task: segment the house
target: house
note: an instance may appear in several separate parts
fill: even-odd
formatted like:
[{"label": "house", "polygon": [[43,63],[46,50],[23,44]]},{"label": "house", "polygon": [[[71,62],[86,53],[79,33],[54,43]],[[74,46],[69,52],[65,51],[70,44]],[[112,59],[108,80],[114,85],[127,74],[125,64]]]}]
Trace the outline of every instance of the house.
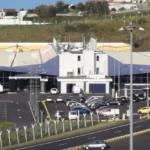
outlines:
[{"label": "house", "polygon": [[0,12],[0,18],[3,19],[11,19],[16,18],[17,14],[17,13],[16,9],[2,9]]}]

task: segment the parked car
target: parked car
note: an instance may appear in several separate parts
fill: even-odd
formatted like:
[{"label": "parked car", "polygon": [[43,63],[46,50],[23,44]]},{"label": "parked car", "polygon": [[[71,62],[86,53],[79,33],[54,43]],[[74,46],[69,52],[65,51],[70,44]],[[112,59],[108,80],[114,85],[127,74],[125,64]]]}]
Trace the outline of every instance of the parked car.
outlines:
[{"label": "parked car", "polygon": [[70,107],[70,105],[74,104],[72,103],[77,103],[79,101],[73,101],[75,100],[71,101],[73,100],[69,101],[66,103],[66,106]]},{"label": "parked car", "polygon": [[103,99],[104,96],[93,96],[89,98],[85,101],[86,104],[96,99]]},{"label": "parked car", "polygon": [[150,107],[143,107],[137,111],[139,112],[137,113],[141,114],[145,114],[150,113]]},{"label": "parked car", "polygon": [[78,118],[78,113],[75,111],[69,111],[68,116],[69,121],[70,120],[74,120]]},{"label": "parked car", "polygon": [[116,99],[112,99],[114,100],[106,101],[107,106],[108,105],[120,105],[118,106],[123,105],[123,102],[121,101],[117,101]]},{"label": "parked car", "polygon": [[97,113],[100,114],[102,110],[106,109],[107,108],[109,107],[107,106],[103,106],[97,109],[96,110]]},{"label": "parked car", "polygon": [[94,103],[91,103],[93,104],[89,107],[93,110],[94,110],[102,106],[106,106],[106,103],[102,101],[98,101]]},{"label": "parked car", "polygon": [[56,102],[63,102],[63,97],[62,96],[58,96],[56,100]]},{"label": "parked car", "polygon": [[99,99],[94,99],[94,100],[87,103],[88,108],[89,107],[93,104],[99,102],[105,102],[103,101],[105,100],[101,99],[97,98]]},{"label": "parked car", "polygon": [[46,99],[47,104],[49,102],[53,102],[53,100],[51,96],[48,96]]},{"label": "parked car", "polygon": [[105,111],[103,111],[101,115],[106,116],[119,116],[120,114],[120,110],[117,108],[110,108],[106,109]]},{"label": "parked car", "polygon": [[81,114],[85,114],[83,113],[88,114],[90,113],[90,110],[86,108],[79,107],[75,107],[71,110],[74,111],[76,111],[78,113],[79,112]]},{"label": "parked car", "polygon": [[51,88],[50,93],[53,94],[58,94],[59,92],[57,88]]},{"label": "parked car", "polygon": [[94,149],[92,148],[96,149],[94,148],[99,149],[103,150],[107,148],[108,146],[104,141],[100,140],[96,140],[94,141],[93,141],[89,143],[83,145],[82,148],[85,149]]},{"label": "parked car", "polygon": [[84,104],[78,103],[71,103],[73,104],[69,105],[70,109],[72,109],[77,106],[85,108],[86,106]]},{"label": "parked car", "polygon": [[83,102],[84,104],[85,100],[84,96],[79,96],[79,100],[82,104]]},{"label": "parked car", "polygon": [[54,116],[55,116],[57,120],[65,119],[65,115],[63,111],[57,111]]},{"label": "parked car", "polygon": [[107,111],[109,108],[105,108],[103,109],[98,113],[101,115],[103,115],[103,112]]},{"label": "parked car", "polygon": [[117,98],[116,100],[120,102],[120,101],[124,103],[128,103],[129,102],[129,98],[124,96]]},{"label": "parked car", "polygon": [[139,101],[143,101],[146,100],[146,97],[144,93],[139,93],[138,96]]},{"label": "parked car", "polygon": [[[133,97],[133,102],[139,102],[138,94],[136,94],[134,93],[132,97]],[[130,101],[130,93],[128,96],[128,97]]]}]

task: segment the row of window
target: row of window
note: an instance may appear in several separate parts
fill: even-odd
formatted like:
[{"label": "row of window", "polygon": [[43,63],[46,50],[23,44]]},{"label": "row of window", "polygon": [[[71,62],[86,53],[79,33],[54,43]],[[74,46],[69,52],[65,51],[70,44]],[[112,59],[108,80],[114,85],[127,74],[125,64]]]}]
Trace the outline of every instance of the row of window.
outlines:
[{"label": "row of window", "polygon": [[[81,56],[78,56],[78,61],[81,61]],[[99,56],[96,56],[96,61],[99,61]]]},{"label": "row of window", "polygon": [[[81,68],[78,68],[78,75],[81,75]],[[96,74],[99,74],[99,68],[96,68]]]}]

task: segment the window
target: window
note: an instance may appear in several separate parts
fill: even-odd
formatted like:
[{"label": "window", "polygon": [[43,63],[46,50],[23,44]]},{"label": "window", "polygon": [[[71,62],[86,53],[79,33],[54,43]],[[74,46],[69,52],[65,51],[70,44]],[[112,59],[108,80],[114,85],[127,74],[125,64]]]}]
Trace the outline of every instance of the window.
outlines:
[{"label": "window", "polygon": [[81,61],[81,56],[78,56],[78,61]]},{"label": "window", "polygon": [[99,56],[96,56],[96,60],[99,61]]},{"label": "window", "polygon": [[96,74],[99,74],[99,68],[96,68]]},{"label": "window", "polygon": [[78,69],[78,75],[82,74],[81,73],[81,69],[79,67]]}]

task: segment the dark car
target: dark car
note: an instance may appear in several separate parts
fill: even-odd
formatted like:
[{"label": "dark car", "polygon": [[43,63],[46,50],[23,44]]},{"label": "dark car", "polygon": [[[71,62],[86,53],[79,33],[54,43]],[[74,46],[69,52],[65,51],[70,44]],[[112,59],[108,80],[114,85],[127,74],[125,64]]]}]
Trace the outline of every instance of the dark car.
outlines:
[{"label": "dark car", "polygon": [[96,101],[95,103],[91,104],[90,108],[92,109],[90,110],[94,110],[99,108],[103,106],[104,106],[108,105],[103,101]]},{"label": "dark car", "polygon": [[121,101],[118,101],[115,99],[112,100],[104,102],[107,104],[105,105],[120,105],[118,106],[125,104]]},{"label": "dark car", "polygon": [[127,103],[129,102],[129,98],[124,96],[117,98],[116,100],[120,102]]},{"label": "dark car", "polygon": [[139,93],[138,96],[139,101],[143,101],[146,100],[146,97],[144,93]]},{"label": "dark car", "polygon": [[[138,94],[136,94],[134,93],[132,97],[133,97],[133,102],[139,102]],[[128,96],[130,102],[130,93]]]}]

